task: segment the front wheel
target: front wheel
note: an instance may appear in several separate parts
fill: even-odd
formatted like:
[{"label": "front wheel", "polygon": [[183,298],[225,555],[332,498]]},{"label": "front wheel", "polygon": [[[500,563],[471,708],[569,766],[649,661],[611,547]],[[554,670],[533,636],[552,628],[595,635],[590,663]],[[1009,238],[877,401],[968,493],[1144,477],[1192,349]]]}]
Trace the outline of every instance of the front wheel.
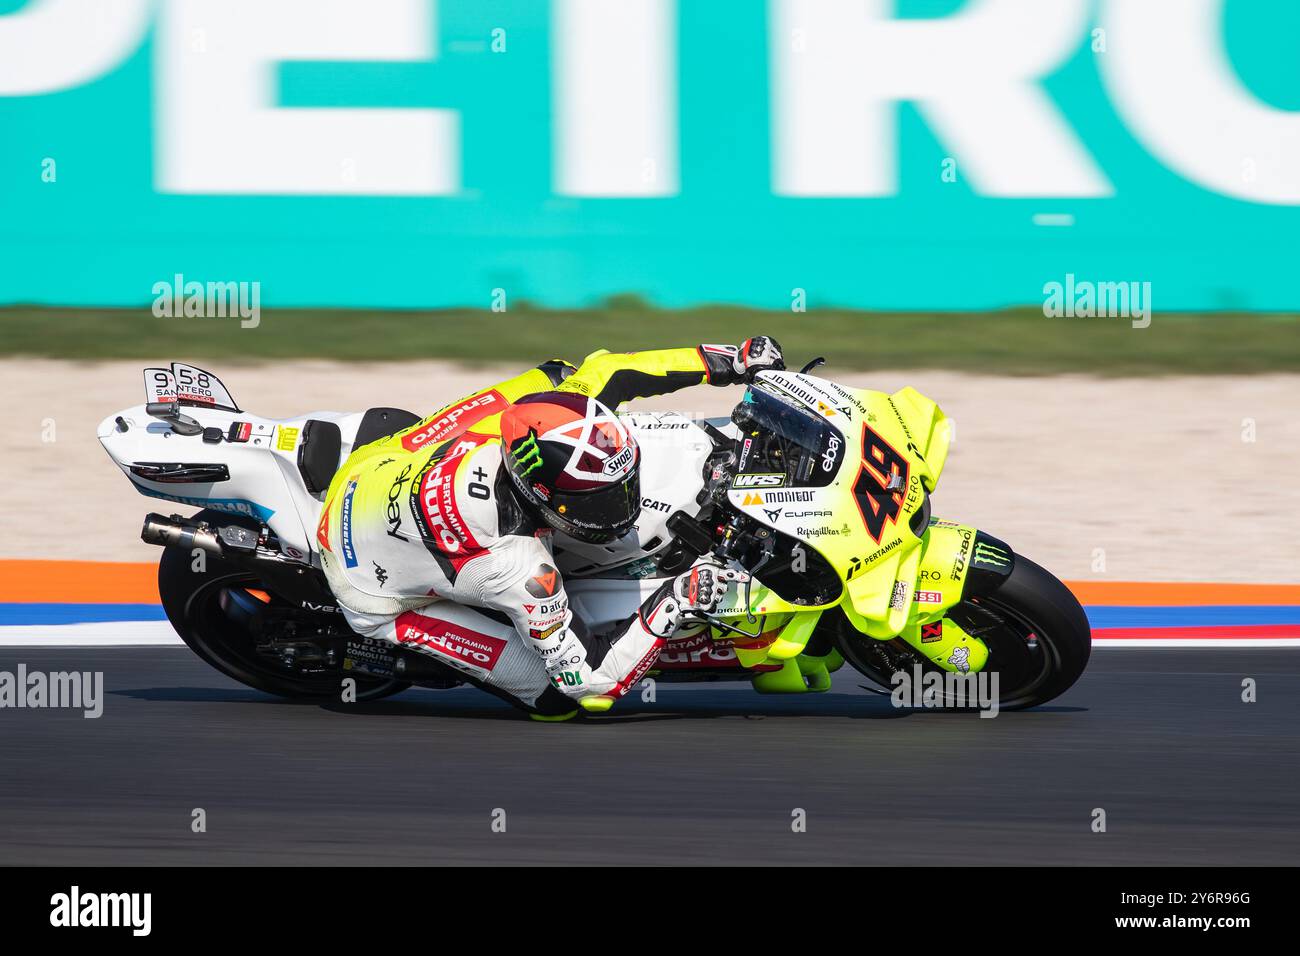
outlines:
[{"label": "front wheel", "polygon": [[[1091,654],[1091,630],[1080,603],[1063,583],[1037,564],[1017,554],[1012,572],[991,592],[964,600],[949,611],[947,617],[987,645],[990,655],[982,672],[998,672],[999,709],[1022,709],[1046,703],[1068,690],[1081,677]],[[900,670],[907,672],[917,663],[930,670],[940,670],[900,638],[882,642],[861,634],[846,621],[837,631],[836,643],[843,657],[862,674],[889,688],[893,674]]]}]

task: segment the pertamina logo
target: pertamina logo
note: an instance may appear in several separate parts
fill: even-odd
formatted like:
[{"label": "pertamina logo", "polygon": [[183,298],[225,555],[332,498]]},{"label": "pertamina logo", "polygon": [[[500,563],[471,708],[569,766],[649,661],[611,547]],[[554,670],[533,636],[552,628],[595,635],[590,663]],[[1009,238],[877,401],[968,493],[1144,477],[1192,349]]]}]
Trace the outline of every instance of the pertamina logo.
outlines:
[{"label": "pertamina logo", "polygon": [[466,667],[488,672],[494,668],[507,644],[506,640],[470,630],[450,622],[427,617],[416,612],[405,612],[396,619],[396,636],[399,644],[414,645]]}]

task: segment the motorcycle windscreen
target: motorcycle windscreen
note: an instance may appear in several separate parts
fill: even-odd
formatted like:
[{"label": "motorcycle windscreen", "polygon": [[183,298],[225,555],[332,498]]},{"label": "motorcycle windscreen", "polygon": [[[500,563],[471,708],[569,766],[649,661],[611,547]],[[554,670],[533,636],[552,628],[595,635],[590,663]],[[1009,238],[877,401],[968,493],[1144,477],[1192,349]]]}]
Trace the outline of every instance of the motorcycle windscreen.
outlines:
[{"label": "motorcycle windscreen", "polygon": [[743,437],[738,468],[740,474],[784,474],[786,487],[824,487],[833,481],[843,457],[844,439],[834,427],[810,410],[762,389],[750,388],[732,413],[732,420],[740,429]]}]

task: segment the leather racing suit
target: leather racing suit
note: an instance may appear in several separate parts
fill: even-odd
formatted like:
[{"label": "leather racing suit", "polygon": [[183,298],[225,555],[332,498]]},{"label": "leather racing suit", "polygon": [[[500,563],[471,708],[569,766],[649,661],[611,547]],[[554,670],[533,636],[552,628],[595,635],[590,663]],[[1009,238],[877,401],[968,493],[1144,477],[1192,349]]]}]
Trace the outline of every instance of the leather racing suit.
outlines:
[{"label": "leather racing suit", "polygon": [[[528,394],[552,390],[578,392],[615,409],[623,402],[699,384],[728,385],[742,380],[733,346],[702,346],[624,354],[597,351],[576,368],[557,359],[454,402],[413,426],[356,449],[337,472],[328,488],[316,535],[323,569],[350,627],[363,636],[389,640],[435,657],[472,682],[545,717],[572,713],[578,701],[606,706],[629,690],[651,665],[678,622],[672,615],[641,611],[605,635],[592,635],[573,617],[553,555],[551,529],[520,506],[502,462],[499,418],[506,405]],[[662,607],[673,610],[670,589]]]}]

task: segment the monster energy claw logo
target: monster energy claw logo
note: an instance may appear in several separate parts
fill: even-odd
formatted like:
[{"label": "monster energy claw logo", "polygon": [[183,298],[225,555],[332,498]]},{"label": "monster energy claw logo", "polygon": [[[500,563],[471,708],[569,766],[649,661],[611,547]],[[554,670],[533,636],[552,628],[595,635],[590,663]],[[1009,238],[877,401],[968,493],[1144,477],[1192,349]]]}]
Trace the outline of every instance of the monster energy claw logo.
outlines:
[{"label": "monster energy claw logo", "polygon": [[534,432],[530,432],[528,438],[517,447],[512,452],[521,475],[527,475],[542,465],[542,457]]},{"label": "monster energy claw logo", "polygon": [[977,542],[974,549],[973,562],[997,568],[1009,568],[1011,564],[1010,554],[998,547],[982,542]]}]

